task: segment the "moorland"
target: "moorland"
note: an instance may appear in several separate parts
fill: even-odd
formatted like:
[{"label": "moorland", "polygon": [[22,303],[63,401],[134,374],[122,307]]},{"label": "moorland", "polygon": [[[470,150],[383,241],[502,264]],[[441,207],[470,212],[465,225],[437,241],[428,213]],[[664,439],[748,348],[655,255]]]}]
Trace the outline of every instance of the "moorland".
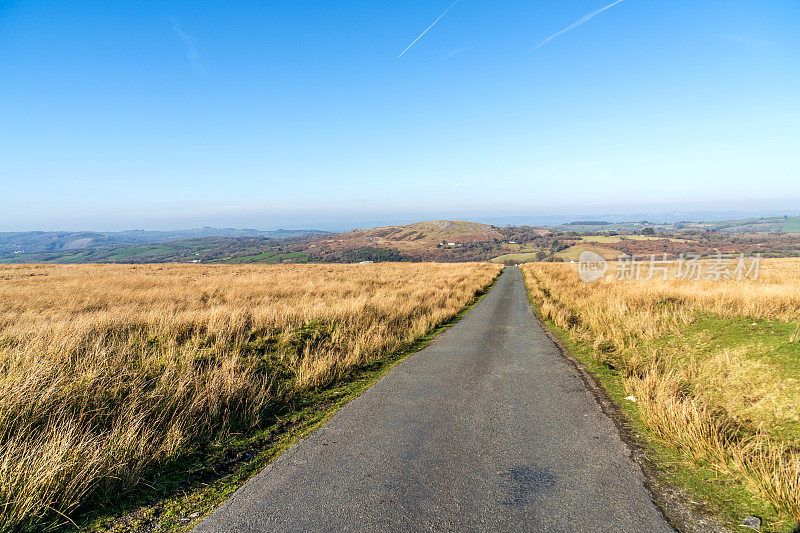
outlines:
[{"label": "moorland", "polygon": [[273,423],[278,411],[288,416],[306,402],[308,394],[347,378],[354,369],[407,349],[427,333],[454,317],[492,283],[502,267],[489,263],[425,264],[390,264],[354,265],[17,265],[0,267],[0,531],[41,530],[81,522],[83,515],[105,505],[113,507],[138,490],[157,489],[169,467],[189,455],[201,463],[211,450],[222,450],[234,435],[247,435]]}]

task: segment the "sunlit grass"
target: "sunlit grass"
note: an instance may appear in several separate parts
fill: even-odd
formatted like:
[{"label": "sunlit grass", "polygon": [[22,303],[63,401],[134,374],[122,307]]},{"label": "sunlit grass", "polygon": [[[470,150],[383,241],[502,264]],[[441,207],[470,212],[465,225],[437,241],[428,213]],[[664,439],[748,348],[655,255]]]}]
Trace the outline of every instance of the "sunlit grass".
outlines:
[{"label": "sunlit grass", "polygon": [[113,501],[115,495],[136,486],[147,472],[234,432],[246,432],[258,427],[270,410],[304,391],[331,383],[354,367],[402,349],[456,314],[495,278],[500,265],[470,264],[283,265],[279,266],[120,265],[0,266],[0,530],[44,529],[68,522],[70,514],[91,501]]}]

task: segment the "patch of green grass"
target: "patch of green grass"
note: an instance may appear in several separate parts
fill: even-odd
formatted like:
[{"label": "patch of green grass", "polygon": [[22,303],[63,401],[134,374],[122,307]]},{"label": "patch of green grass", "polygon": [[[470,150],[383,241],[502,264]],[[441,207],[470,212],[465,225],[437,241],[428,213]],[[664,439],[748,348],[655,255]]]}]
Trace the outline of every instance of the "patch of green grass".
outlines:
[{"label": "patch of green grass", "polygon": [[647,235],[625,235],[624,238],[628,240],[643,241],[649,241],[666,240],[672,242],[686,243],[688,239],[666,237]]},{"label": "patch of green grass", "polygon": [[789,233],[800,233],[800,216],[796,217],[787,217],[784,222],[783,231]]},{"label": "patch of green grass", "polygon": [[162,471],[151,481],[149,489],[143,490],[120,501],[116,508],[104,508],[87,516],[78,529],[89,532],[131,532],[143,530],[152,530],[176,532],[190,530],[228,498],[243,484],[273,461],[284,451],[322,425],[348,402],[356,398],[395,366],[411,355],[423,349],[437,336],[451,327],[470,311],[494,285],[496,279],[491,285],[476,295],[475,299],[449,321],[433,329],[405,349],[354,369],[344,378],[326,387],[315,389],[276,409],[273,422],[262,430],[249,435],[233,435],[226,441],[182,461],[167,471]]},{"label": "patch of green grass", "polygon": [[305,263],[309,261],[309,253],[301,251],[297,252],[286,253],[281,255],[282,259],[285,261],[289,260],[289,261],[301,263]]},{"label": "patch of green grass", "polygon": [[118,260],[128,260],[137,256],[146,255],[144,254],[151,255],[157,253],[159,246],[139,246],[135,247],[121,248],[113,251],[108,255],[107,260],[113,261]]},{"label": "patch of green grass", "polygon": [[301,263],[308,263],[309,252],[293,252],[281,254],[275,251],[268,251],[257,254],[235,257],[213,262],[238,264],[241,263],[255,263],[276,264],[284,262]]},{"label": "patch of green grass", "polygon": [[585,251],[592,251],[607,259],[615,259],[620,255],[620,251],[609,248],[588,244],[582,245],[574,245],[553,255],[568,261],[572,260],[578,261],[581,253]]},{"label": "patch of green grass", "polygon": [[91,252],[87,251],[83,252],[78,252],[73,255],[67,256],[64,260],[65,263],[80,263],[91,259]]},{"label": "patch of green grass", "polygon": [[622,240],[649,241],[666,240],[672,242],[684,243],[688,242],[687,239],[680,238],[666,237],[647,235],[624,235],[620,236],[604,235],[590,235],[586,236],[582,236],[580,241],[587,243],[610,244],[620,243]]},{"label": "patch of green grass", "polygon": [[590,235],[581,237],[582,242],[593,243],[615,243],[620,242],[621,238],[618,236],[596,235]]},{"label": "patch of green grass", "polygon": [[501,255],[491,259],[491,262],[498,263],[503,263],[508,261],[512,261],[517,263],[521,263],[535,261],[537,260],[537,255],[534,251],[530,253],[517,253],[507,254]]},{"label": "patch of green grass", "polygon": [[274,251],[269,251],[258,254],[238,257],[226,259],[220,262],[231,263],[256,263],[254,262],[272,264],[279,263],[280,259]]},{"label": "patch of green grass", "polygon": [[[762,428],[772,436],[785,441],[800,441],[800,414],[797,410],[800,398],[800,342],[791,342],[799,324],[745,317],[725,318],[709,314],[700,314],[693,323],[674,333],[644,344],[638,349],[645,353],[650,350],[656,350],[683,365],[704,365],[711,361],[734,357],[733,369],[710,373],[716,380],[701,384],[707,396],[714,398],[716,404],[743,425]],[[731,377],[720,375],[726,371],[735,372]]]}]

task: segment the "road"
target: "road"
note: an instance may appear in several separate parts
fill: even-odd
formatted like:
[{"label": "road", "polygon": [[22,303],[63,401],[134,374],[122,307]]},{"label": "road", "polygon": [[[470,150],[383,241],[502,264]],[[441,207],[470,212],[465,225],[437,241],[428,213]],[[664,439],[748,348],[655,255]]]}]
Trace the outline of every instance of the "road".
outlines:
[{"label": "road", "polygon": [[649,497],[639,467],[630,459],[630,452],[577,373],[542,330],[529,304],[519,268],[507,267],[491,291],[464,318],[421,351],[401,363],[357,399],[345,406],[323,427],[293,447],[246,484],[195,529],[199,532],[334,531],[590,531],[645,532],[673,531]]}]

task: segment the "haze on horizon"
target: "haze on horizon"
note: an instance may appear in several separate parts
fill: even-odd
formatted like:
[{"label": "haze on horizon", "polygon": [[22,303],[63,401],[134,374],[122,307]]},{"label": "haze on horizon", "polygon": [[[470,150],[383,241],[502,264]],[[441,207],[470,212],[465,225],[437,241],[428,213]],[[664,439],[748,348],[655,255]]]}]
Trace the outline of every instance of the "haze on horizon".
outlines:
[{"label": "haze on horizon", "polygon": [[232,4],[139,1],[135,3],[9,1],[0,5],[0,184],[4,193],[0,232],[39,229],[171,229],[202,226],[293,227],[325,224],[356,225],[358,221],[496,217],[527,215],[716,210],[796,210],[800,203],[800,4],[794,1],[650,2],[641,0],[486,3],[476,1],[335,3],[309,0],[293,2],[250,1]]}]

